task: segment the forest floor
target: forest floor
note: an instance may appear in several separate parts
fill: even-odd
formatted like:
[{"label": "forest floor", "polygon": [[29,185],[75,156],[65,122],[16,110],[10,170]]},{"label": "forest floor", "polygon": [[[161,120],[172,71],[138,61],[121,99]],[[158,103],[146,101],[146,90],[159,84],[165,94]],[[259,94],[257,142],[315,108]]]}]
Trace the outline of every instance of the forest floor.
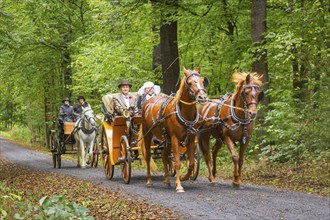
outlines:
[{"label": "forest floor", "polygon": [[[65,195],[66,200],[70,201],[74,201],[81,205],[87,206],[90,211],[89,215],[97,216],[96,219],[180,219],[180,215],[159,205],[152,205],[141,199],[131,199],[126,197],[122,197],[119,193],[112,191],[105,187],[81,180],[70,176],[51,173],[38,172],[18,166],[0,157],[0,205],[0,209],[6,210],[8,216],[13,216],[17,213],[24,213],[17,204],[18,197],[22,198],[21,202],[27,207],[30,204],[36,207],[40,198],[46,195],[50,197],[58,195]],[[0,218],[1,219],[1,211]]]},{"label": "forest floor", "polygon": [[[178,219],[185,217],[176,213],[159,205],[153,205],[141,199],[134,199],[134,203],[131,199],[122,197],[117,193],[111,191],[105,187],[64,175],[59,174],[55,174],[58,181],[54,181],[54,174],[41,173],[17,166],[8,161],[1,159],[0,163],[1,197],[4,195],[15,194],[20,195],[25,198],[25,204],[38,204],[38,200],[45,195],[51,196],[65,193],[66,198],[71,201],[77,201],[87,206],[90,210],[90,214],[100,219],[109,219],[119,217],[125,219]],[[287,189],[325,196],[329,196],[329,167],[327,161],[318,161],[293,165],[291,164],[279,164],[273,165],[265,163],[259,163],[257,164],[247,161],[244,166],[244,183],[249,183],[259,185],[265,185],[285,189]],[[232,163],[225,164],[223,163],[218,171],[220,178],[230,180],[232,177]],[[12,208],[16,201],[10,201],[1,199],[0,208],[6,210],[10,210],[11,214],[19,211],[18,207]],[[27,146],[16,142],[15,144],[45,153],[45,147]],[[201,176],[206,176],[205,166],[202,162]],[[71,189],[70,191],[64,189]]]}]

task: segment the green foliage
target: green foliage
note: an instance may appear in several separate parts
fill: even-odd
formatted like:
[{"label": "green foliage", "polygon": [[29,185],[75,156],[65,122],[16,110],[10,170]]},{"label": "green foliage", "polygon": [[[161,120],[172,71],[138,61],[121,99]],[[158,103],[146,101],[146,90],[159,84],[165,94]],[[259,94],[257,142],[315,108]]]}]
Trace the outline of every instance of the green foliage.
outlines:
[{"label": "green foliage", "polygon": [[68,203],[63,196],[55,196],[49,199],[47,195],[39,200],[39,206],[33,206],[29,203],[27,206],[20,202],[18,202],[18,205],[24,214],[15,213],[15,219],[23,219],[30,218],[43,220],[41,219],[75,219],[88,220],[92,220],[95,218],[86,214],[90,211],[85,207],[79,205],[75,203]]},{"label": "green foliage", "polygon": [[31,131],[29,128],[25,127],[18,127],[16,126],[11,129],[7,131],[1,132],[1,136],[2,135],[6,138],[22,142],[26,143],[30,143],[31,141],[31,135],[32,137]]},{"label": "green foliage", "polygon": [[14,215],[16,209],[14,208],[15,204],[17,201],[21,201],[22,197],[19,195],[22,194],[15,191],[14,191],[3,182],[0,182],[0,218],[1,220],[5,219],[9,219],[9,217]]},{"label": "green foliage", "polygon": [[[45,142],[44,137],[48,127],[45,122],[56,116],[63,97],[68,95],[73,101],[77,95],[84,95],[96,113],[100,113],[100,102],[103,94],[117,92],[117,83],[124,78],[130,79],[133,83],[132,91],[136,91],[147,80],[162,85],[162,74],[152,69],[153,59],[153,47],[159,44],[160,14],[171,14],[171,19],[178,20],[178,31],[179,59],[181,67],[193,68],[200,64],[202,69],[202,74],[210,79],[211,83],[207,90],[209,96],[218,96],[234,90],[230,79],[234,69],[249,71],[254,60],[253,51],[266,50],[269,78],[267,95],[271,98],[266,114],[268,124],[266,137],[257,137],[264,140],[266,147],[259,150],[253,138],[248,154],[254,158],[267,156],[272,161],[304,160],[308,157],[327,157],[328,153],[329,95],[329,32],[330,28],[328,6],[322,1],[306,1],[302,4],[296,1],[269,1],[267,8],[267,31],[264,44],[256,49],[251,43],[251,1],[204,1],[200,0],[178,1],[177,13],[168,13],[172,8],[165,6],[161,0],[156,4],[146,1],[129,0],[121,1],[92,1],[88,0],[66,1],[45,1],[41,0],[21,1],[2,0],[0,11],[0,101],[0,128],[8,128],[23,126],[28,127],[32,136],[32,141]],[[25,130],[22,136],[28,135]]]}]

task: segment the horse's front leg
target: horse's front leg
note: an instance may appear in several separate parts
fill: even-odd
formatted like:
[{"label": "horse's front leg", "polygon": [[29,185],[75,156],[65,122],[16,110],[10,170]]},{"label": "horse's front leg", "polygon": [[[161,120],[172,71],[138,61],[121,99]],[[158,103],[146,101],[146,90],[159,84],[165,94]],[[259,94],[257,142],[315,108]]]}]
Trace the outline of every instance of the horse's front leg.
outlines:
[{"label": "horse's front leg", "polygon": [[216,141],[213,147],[212,156],[212,161],[213,165],[212,169],[212,173],[215,179],[216,176],[217,170],[217,158],[218,152],[222,145],[222,140],[220,140],[220,137],[216,137]]},{"label": "horse's front leg", "polygon": [[171,158],[169,158],[170,154],[171,147],[171,143],[168,142],[167,144],[162,151],[162,160],[164,168],[164,173],[165,171],[164,178],[164,184],[169,187],[170,187],[170,181],[169,168],[169,164],[172,162],[168,160]]},{"label": "horse's front leg", "polygon": [[238,177],[239,183],[241,183],[242,173],[242,169],[244,160],[244,156],[249,142],[249,138],[247,138],[246,142],[244,145],[241,141],[240,146],[239,154],[238,167]]},{"label": "horse's front leg", "polygon": [[75,145],[77,152],[77,167],[80,168],[81,167],[80,160],[80,153],[81,155],[80,149],[80,145],[79,138],[77,137],[75,137]]},{"label": "horse's front leg", "polygon": [[224,138],[224,142],[226,143],[227,147],[230,152],[232,159],[232,160],[234,164],[234,180],[233,182],[234,186],[239,186],[241,182],[240,181],[238,170],[238,156],[236,151],[234,147],[234,143],[233,142],[227,134]]},{"label": "horse's front leg", "polygon": [[176,137],[174,136],[172,136],[171,140],[173,156],[174,158],[175,169],[176,175],[176,191],[179,192],[184,192],[184,190],[182,186],[181,187],[180,174],[180,166],[181,166],[179,150],[179,143]]},{"label": "horse's front leg", "polygon": [[[205,133],[204,135],[203,133],[203,137],[199,136],[198,138],[199,146],[203,155],[205,161],[208,169],[209,175],[209,180],[212,185],[213,183],[214,185],[215,181],[214,175],[211,169],[211,162],[210,149],[209,144],[210,146],[210,135],[209,133]],[[214,167],[213,168],[214,170]]]},{"label": "horse's front leg", "polygon": [[86,168],[85,155],[85,144],[80,138],[79,144],[80,142],[80,150],[81,154],[80,152],[81,160],[81,168],[84,168],[82,169]]},{"label": "horse's front leg", "polygon": [[87,162],[86,162],[88,165],[91,164],[93,152],[93,147],[94,141],[90,141],[87,145],[88,146],[87,149],[87,155],[86,153],[87,158]]},{"label": "horse's front leg", "polygon": [[151,173],[151,169],[150,165],[151,161],[151,145],[152,135],[150,132],[148,135],[144,137],[144,149],[141,150],[145,151],[144,153],[147,166],[147,185],[148,187],[152,186]]},{"label": "horse's front leg", "polygon": [[181,181],[184,181],[189,180],[189,179],[193,172],[195,165],[195,153],[196,147],[194,142],[195,138],[195,136],[191,136],[193,137],[190,137],[190,140],[186,147],[187,147],[186,156],[187,154],[187,163],[188,171],[185,175],[181,177]]}]

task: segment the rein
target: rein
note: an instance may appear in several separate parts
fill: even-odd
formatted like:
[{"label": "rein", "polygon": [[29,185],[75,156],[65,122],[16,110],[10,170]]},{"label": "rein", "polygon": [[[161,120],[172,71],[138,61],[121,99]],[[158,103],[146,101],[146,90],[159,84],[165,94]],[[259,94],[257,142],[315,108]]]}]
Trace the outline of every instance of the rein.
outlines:
[{"label": "rein", "polygon": [[[243,100],[244,108],[239,107],[235,106],[235,97],[230,97],[231,99],[230,105],[224,103],[227,99],[228,101],[227,93],[223,99],[218,102],[210,100],[208,101],[211,102],[218,103],[214,116],[207,118],[204,117],[204,123],[198,128],[199,132],[200,133],[204,132],[213,128],[218,128],[218,126],[222,124],[224,126],[228,129],[228,130],[233,131],[237,129],[242,125],[243,127],[243,134],[242,141],[244,145],[246,143],[247,131],[247,125],[251,123],[256,118],[251,118],[249,114],[247,114],[248,112],[248,106],[252,104],[259,104],[255,101],[247,102],[244,96],[244,89],[247,88],[252,88],[252,94],[254,99],[255,97],[255,90],[260,88],[259,87],[259,86],[255,84],[252,84],[248,85],[244,85],[240,94],[240,98]],[[223,119],[219,117],[219,114],[221,110],[222,105],[229,107],[229,116]],[[235,112],[235,109],[239,110],[244,112],[246,117],[242,119],[237,116]],[[207,128],[201,128],[204,126],[207,121],[213,121],[213,125]],[[229,119],[227,118],[231,118],[234,123],[233,125],[229,125],[225,120]]]},{"label": "rein", "polygon": [[196,99],[196,95],[201,91],[207,91],[204,89],[199,89],[194,93],[192,93],[189,89],[190,85],[188,84],[188,80],[190,77],[194,77],[194,81],[198,83],[198,78],[196,77],[200,77],[200,74],[196,72],[191,72],[190,70],[190,73],[185,77],[185,81],[184,81],[186,89],[189,95],[190,95],[195,98],[195,101],[191,102],[187,102],[180,99],[176,104],[175,107],[175,111],[174,111],[163,117],[162,113],[163,113],[167,106],[167,104],[175,98],[175,96],[166,96],[169,98],[164,102],[163,102],[161,107],[159,110],[157,121],[152,118],[153,124],[149,130],[137,141],[137,143],[152,131],[156,126],[161,125],[161,128],[164,139],[166,140],[167,133],[164,127],[165,126],[162,126],[165,120],[170,117],[174,114],[176,114],[178,121],[187,128],[187,133],[185,141],[186,145],[187,144],[189,140],[189,134],[193,134],[198,132],[198,130],[192,127],[195,126],[198,121],[200,117],[197,107],[196,106],[196,110],[195,119],[192,121],[185,119],[181,113],[179,102],[184,104],[187,105],[196,105],[197,101]]}]

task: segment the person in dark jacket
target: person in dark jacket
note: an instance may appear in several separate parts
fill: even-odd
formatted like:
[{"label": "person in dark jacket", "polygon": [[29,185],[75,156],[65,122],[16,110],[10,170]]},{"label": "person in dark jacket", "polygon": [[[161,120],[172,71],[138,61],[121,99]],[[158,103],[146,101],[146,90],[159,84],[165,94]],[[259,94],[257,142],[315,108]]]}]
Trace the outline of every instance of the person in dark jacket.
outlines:
[{"label": "person in dark jacket", "polygon": [[60,139],[63,139],[64,135],[64,122],[72,122],[74,121],[74,117],[73,112],[74,111],[73,106],[70,105],[70,99],[67,97],[62,100],[63,104],[60,108],[60,112],[59,113],[61,117],[58,122],[59,122],[59,131]]},{"label": "person in dark jacket", "polygon": [[90,105],[86,102],[84,97],[83,96],[79,96],[77,99],[78,102],[75,104],[73,108],[74,108],[74,114],[77,120],[80,118],[83,111],[82,107],[86,108],[86,107],[90,108]]},{"label": "person in dark jacket", "polygon": [[72,122],[74,121],[73,114],[73,106],[70,105],[70,99],[67,97],[63,99],[63,104],[60,108],[60,113],[59,113],[63,122]]}]

